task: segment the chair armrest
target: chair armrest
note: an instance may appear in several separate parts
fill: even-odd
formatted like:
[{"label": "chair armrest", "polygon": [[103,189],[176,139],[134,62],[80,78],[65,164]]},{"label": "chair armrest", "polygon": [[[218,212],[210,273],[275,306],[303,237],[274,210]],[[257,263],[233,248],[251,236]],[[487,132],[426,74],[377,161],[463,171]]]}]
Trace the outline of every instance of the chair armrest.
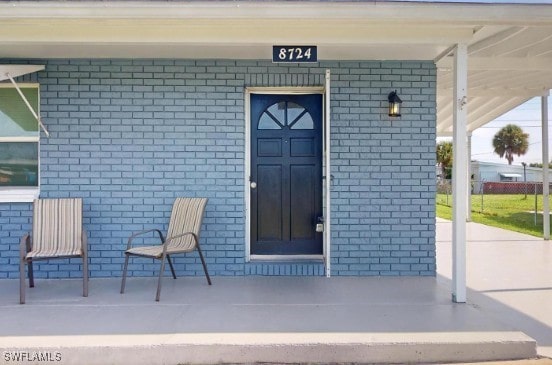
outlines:
[{"label": "chair armrest", "polygon": [[131,244],[134,239],[135,238],[146,233],[153,232],[157,232],[161,241],[161,243],[164,243],[165,241],[163,235],[159,229],[147,229],[149,230],[144,230],[133,234],[129,237],[127,245],[127,250],[131,248]]},{"label": "chair armrest", "polygon": [[186,233],[179,234],[174,236],[168,237],[164,243],[163,244],[163,253],[162,251],[163,258],[166,254],[167,248],[168,247],[168,243],[173,240],[187,235],[192,235],[194,239],[196,246],[198,245],[198,237],[195,233],[191,232],[184,232]]},{"label": "chair armrest", "polygon": [[192,235],[197,245],[198,239],[198,238],[196,234],[192,232],[184,232],[186,233],[179,234],[174,236],[168,237],[164,243],[166,245],[172,240],[178,238],[188,235]]},{"label": "chair armrest", "polygon": [[28,233],[21,238],[20,243],[20,257],[21,259],[25,259],[27,253],[31,251],[31,247],[30,236]]}]

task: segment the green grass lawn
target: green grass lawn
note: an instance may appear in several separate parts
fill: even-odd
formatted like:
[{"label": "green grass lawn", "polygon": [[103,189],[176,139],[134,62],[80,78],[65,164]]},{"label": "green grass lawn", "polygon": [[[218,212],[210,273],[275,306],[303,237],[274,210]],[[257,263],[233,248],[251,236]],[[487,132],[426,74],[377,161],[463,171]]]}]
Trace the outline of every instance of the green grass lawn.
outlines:
[{"label": "green grass lawn", "polygon": [[[542,196],[537,196],[537,211],[539,211],[535,225],[535,196],[529,194],[526,199],[524,194],[514,195],[472,195],[472,221],[488,225],[528,234],[542,238],[543,232],[542,214],[543,200]],[[446,219],[452,219],[452,196],[444,194],[437,194],[436,201],[436,211],[438,217]]]}]

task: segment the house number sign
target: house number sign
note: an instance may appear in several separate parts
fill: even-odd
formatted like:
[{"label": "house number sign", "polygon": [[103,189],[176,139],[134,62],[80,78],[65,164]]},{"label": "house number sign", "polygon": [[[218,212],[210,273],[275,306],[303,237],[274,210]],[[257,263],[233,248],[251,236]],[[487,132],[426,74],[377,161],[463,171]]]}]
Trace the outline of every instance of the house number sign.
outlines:
[{"label": "house number sign", "polygon": [[275,63],[312,63],[317,62],[317,46],[273,46],[273,52],[272,61]]}]

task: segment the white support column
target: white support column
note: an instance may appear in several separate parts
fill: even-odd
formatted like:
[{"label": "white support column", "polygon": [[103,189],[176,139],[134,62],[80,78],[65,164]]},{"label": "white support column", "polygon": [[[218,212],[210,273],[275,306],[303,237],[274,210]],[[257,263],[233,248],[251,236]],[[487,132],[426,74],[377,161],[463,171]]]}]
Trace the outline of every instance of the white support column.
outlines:
[{"label": "white support column", "polygon": [[471,180],[472,172],[471,160],[472,150],[472,132],[468,132],[467,137],[467,166],[468,170],[467,197],[467,219],[466,217],[467,222],[471,222],[471,210],[472,206],[471,202],[472,194],[472,178]]},{"label": "white support column", "polygon": [[549,194],[549,169],[548,165],[550,160],[549,159],[548,132],[548,96],[542,96],[541,99],[542,125],[542,146],[543,168],[543,236],[544,240],[550,240],[550,217]]},{"label": "white support column", "polygon": [[453,202],[452,223],[453,227],[452,248],[452,301],[459,303],[466,303],[466,229],[467,207],[467,191],[466,183],[468,179],[467,157],[468,153],[467,146],[467,44],[458,44],[455,49],[453,77],[453,169],[452,177],[453,181]]}]

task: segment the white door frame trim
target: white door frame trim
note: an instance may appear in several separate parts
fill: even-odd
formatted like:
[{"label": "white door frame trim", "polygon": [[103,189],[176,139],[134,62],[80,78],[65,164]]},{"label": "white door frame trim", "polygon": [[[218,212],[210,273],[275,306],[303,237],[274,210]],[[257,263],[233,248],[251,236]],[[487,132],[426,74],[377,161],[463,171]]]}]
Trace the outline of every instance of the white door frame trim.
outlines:
[{"label": "white door frame trim", "polygon": [[[244,181],[245,218],[245,261],[249,263],[252,259],[257,260],[259,255],[251,255],[251,234],[250,230],[251,216],[251,201],[250,196],[251,190],[250,186],[251,166],[251,140],[250,105],[251,94],[283,94],[287,95],[292,94],[300,95],[311,94],[319,94],[324,95],[325,91],[324,86],[315,86],[313,87],[246,87],[244,95],[245,99],[244,105],[245,111],[245,128]],[[298,256],[292,255],[284,257],[278,254],[279,261],[286,259],[290,261],[297,260]],[[329,226],[329,221],[324,223]]]}]

